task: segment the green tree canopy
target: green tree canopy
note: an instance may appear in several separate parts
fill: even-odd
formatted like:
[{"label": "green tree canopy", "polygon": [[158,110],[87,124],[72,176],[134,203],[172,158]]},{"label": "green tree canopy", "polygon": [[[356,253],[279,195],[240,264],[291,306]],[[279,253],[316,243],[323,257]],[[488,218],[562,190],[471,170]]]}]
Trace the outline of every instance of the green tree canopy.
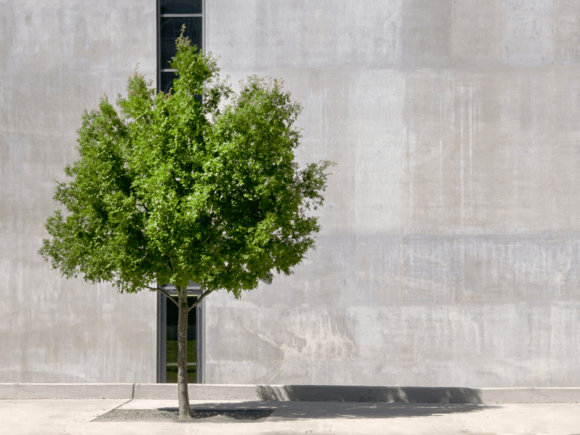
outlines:
[{"label": "green tree canopy", "polygon": [[302,108],[282,88],[281,82],[253,77],[242,83],[238,93],[234,93],[226,81],[220,81],[216,60],[210,55],[197,50],[182,36],[177,40],[178,52],[171,65],[177,72],[173,90],[166,94],[160,93],[136,71],[129,79],[126,98],[118,97],[117,108],[104,97],[96,110],[84,114],[78,137],[79,160],[64,169],[70,181],[58,183],[54,197],[63,207],[47,220],[46,227],[51,238],[44,240],[39,253],[66,277],[82,276],[89,282],[110,282],[122,292],[136,292],[143,289],[160,290],[159,284],[173,283],[182,292],[190,280],[200,284],[205,296],[215,290],[226,290],[239,297],[242,291],[256,288],[260,279],[269,280],[272,272],[289,274],[315,243],[313,236],[320,228],[317,218],[311,211],[322,204],[329,162],[312,163],[300,170],[293,153],[301,137],[294,125]]}]

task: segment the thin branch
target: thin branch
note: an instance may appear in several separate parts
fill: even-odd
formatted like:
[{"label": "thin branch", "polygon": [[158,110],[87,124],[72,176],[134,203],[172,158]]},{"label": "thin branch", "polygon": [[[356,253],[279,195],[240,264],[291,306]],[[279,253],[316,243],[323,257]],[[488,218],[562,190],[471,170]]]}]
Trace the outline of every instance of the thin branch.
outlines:
[{"label": "thin branch", "polygon": [[197,300],[188,310],[188,312],[192,310],[194,308],[199,305],[199,304],[204,298],[215,290],[216,289],[209,289],[205,291]]},{"label": "thin branch", "polygon": [[[216,221],[212,223],[212,228],[213,228],[217,229],[224,219],[219,214]],[[206,239],[203,243],[206,244],[209,240],[212,234],[212,232],[210,231]],[[213,207],[212,205],[212,209],[210,212],[210,216],[213,211]],[[218,231],[219,233],[219,228]]]},{"label": "thin branch", "polygon": [[[198,299],[188,310],[188,312],[192,310],[194,308],[207,296],[214,291],[216,290],[214,289],[209,289],[202,293],[202,294]],[[230,270],[232,263],[229,263],[227,267],[226,268],[226,273]]]},{"label": "thin branch", "polygon": [[169,299],[178,306],[179,306],[177,302],[163,289],[159,287],[155,288],[147,286],[144,287],[149,288],[147,289],[158,291],[162,293]]}]

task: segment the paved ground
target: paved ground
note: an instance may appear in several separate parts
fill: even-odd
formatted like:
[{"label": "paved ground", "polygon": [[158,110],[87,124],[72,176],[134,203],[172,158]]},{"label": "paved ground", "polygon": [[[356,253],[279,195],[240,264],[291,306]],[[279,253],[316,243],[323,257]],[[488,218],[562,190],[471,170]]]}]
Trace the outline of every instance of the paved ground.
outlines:
[{"label": "paved ground", "polygon": [[382,403],[292,402],[223,402],[193,401],[192,406],[203,409],[243,409],[276,408],[273,413],[265,422],[215,423],[118,422],[90,422],[96,417],[115,408],[126,409],[159,409],[177,407],[177,401],[134,400],[129,402],[121,400],[0,400],[0,433],[14,435],[21,434],[58,435],[93,435],[212,434],[349,434],[502,434],[551,434],[580,435],[580,404],[516,404],[489,406],[475,405],[388,404]]}]

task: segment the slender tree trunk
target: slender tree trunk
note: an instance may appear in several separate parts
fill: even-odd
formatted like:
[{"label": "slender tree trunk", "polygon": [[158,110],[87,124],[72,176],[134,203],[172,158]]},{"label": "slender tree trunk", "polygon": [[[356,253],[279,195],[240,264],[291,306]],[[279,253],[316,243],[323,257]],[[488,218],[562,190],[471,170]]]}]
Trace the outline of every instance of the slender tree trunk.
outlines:
[{"label": "slender tree trunk", "polygon": [[187,291],[186,287],[180,287],[176,286],[178,297],[178,387],[179,419],[187,419],[191,418],[191,414],[189,401],[188,388],[187,359],[187,343],[188,308]]}]

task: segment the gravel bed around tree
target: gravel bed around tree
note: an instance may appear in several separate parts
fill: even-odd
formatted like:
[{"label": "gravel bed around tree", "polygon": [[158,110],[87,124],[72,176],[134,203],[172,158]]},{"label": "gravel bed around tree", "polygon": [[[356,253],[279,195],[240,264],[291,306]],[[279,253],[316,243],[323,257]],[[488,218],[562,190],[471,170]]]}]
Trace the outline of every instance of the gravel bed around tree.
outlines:
[{"label": "gravel bed around tree", "polygon": [[188,423],[205,422],[215,422],[219,423],[236,422],[260,422],[264,421],[273,413],[274,409],[247,409],[225,410],[204,410],[200,409],[191,411],[192,420],[179,420],[178,415],[178,408],[172,409],[163,409],[131,410],[115,409],[92,420],[94,422],[106,422],[137,421],[165,421],[163,422],[171,421]]}]

